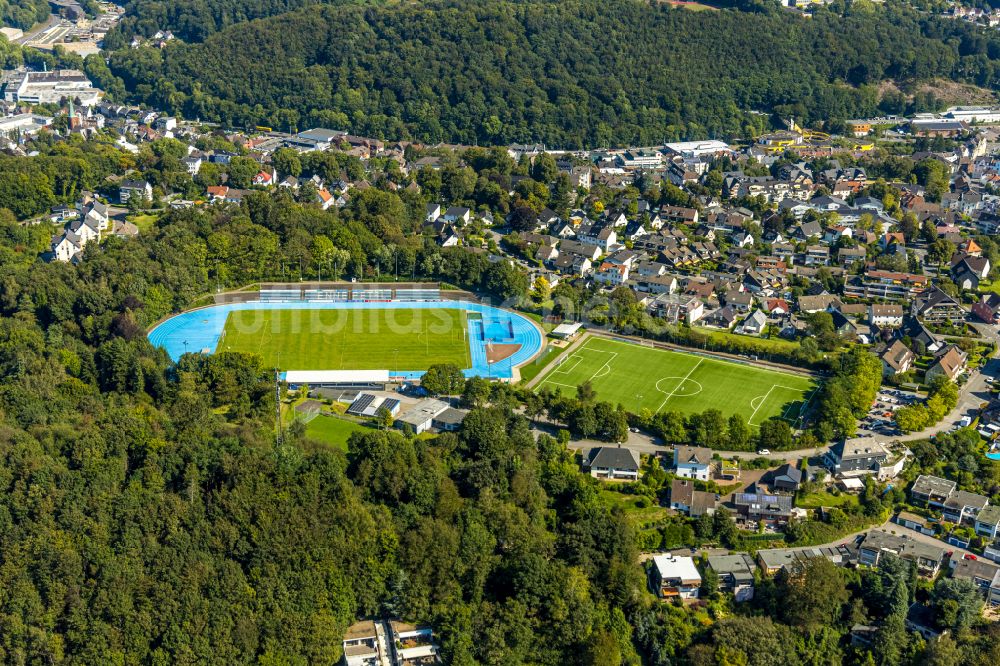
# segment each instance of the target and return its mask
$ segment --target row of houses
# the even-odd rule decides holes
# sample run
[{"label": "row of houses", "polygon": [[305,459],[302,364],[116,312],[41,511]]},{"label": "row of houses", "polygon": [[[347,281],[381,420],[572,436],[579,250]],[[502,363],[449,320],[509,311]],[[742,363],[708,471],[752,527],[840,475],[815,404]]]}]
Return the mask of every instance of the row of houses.
[{"label": "row of houses", "polygon": [[[877,567],[885,556],[893,556],[911,562],[921,577],[934,578],[949,564],[952,577],[971,579],[983,593],[990,605],[1000,605],[1000,565],[969,558],[960,558],[950,562],[950,553],[945,548],[926,543],[906,534],[897,534],[881,529],[867,531],[856,543],[834,546],[770,549],[761,549],[755,553],[711,554],[706,558],[705,567],[718,574],[719,591],[732,593],[738,602],[753,599],[757,571],[764,575],[774,575],[783,570],[795,571],[811,559],[824,558],[838,566]],[[653,555],[649,572],[651,585],[661,599],[696,599],[701,595],[702,577],[692,557],[669,553]]]}]

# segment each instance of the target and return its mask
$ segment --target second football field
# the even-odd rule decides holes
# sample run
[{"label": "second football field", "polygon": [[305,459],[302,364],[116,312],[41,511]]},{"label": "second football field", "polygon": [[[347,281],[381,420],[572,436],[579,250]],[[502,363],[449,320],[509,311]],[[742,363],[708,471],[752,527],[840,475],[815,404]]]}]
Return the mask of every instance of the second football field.
[{"label": "second football field", "polygon": [[702,412],[710,408],[719,409],[725,417],[737,413],[742,414],[749,424],[755,426],[772,417],[781,417],[793,422],[801,414],[817,386],[815,380],[809,377],[694,354],[657,349],[605,338],[591,337],[552,367],[535,389],[549,387],[565,392],[574,392],[578,385],[589,380],[599,399],[622,405],[634,414],[646,409],[652,412],[675,411],[686,413]]}]

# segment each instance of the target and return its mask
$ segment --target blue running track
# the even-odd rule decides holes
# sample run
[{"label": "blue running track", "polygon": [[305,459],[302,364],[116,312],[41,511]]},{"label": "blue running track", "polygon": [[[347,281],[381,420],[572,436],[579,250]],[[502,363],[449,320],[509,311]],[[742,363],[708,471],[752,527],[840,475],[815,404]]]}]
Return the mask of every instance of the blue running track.
[{"label": "blue running track", "polygon": [[[315,301],[263,302],[255,301],[212,306],[179,314],[164,321],[147,334],[153,346],[163,347],[174,361],[186,352],[215,352],[229,313],[237,310],[286,309],[388,309],[392,308],[411,309],[460,309],[481,314],[481,319],[468,318],[468,336],[472,367],[463,370],[466,377],[477,376],[504,379],[513,377],[513,368],[530,360],[543,348],[542,334],[534,323],[519,314],[487,305],[460,301],[406,302],[337,302]],[[520,349],[510,357],[492,364],[487,363],[487,344],[491,342],[498,344],[520,344]],[[423,374],[422,370],[393,372],[394,376],[416,380]]]}]

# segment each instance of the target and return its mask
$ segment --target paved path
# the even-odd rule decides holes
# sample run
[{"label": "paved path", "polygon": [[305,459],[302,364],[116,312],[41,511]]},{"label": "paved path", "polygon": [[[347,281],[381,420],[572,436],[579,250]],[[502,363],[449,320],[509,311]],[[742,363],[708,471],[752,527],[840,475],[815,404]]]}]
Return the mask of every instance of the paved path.
[{"label": "paved path", "polygon": [[27,31],[18,39],[14,41],[19,44],[26,44],[32,41],[40,35],[41,33],[59,23],[61,19],[57,14],[51,14],[45,22],[38,24]]}]

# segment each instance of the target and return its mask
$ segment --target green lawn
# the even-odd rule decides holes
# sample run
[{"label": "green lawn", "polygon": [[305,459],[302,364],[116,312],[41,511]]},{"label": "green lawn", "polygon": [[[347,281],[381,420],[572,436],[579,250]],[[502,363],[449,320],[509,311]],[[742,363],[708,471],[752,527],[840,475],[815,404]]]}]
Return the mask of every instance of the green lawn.
[{"label": "green lawn", "polygon": [[306,433],[307,437],[347,451],[347,441],[352,433],[371,430],[366,426],[344,419],[332,416],[326,416],[321,414],[310,420],[306,426]]},{"label": "green lawn", "polygon": [[[660,506],[654,501],[643,496],[621,493],[602,488],[599,492],[599,498],[604,505],[610,508],[619,507],[624,511],[634,527],[640,528],[664,519],[669,515],[668,509]],[[648,506],[638,506],[644,503]]]},{"label": "green lawn", "polygon": [[655,413],[663,410],[693,413],[712,408],[720,410],[725,417],[740,412],[751,425],[758,425],[770,417],[796,418],[816,387],[814,380],[808,377],[692,354],[656,349],[604,338],[592,337],[581,347],[552,366],[536,388],[547,386],[572,393],[579,384],[590,381],[599,399],[621,404],[634,413],[647,409]]},{"label": "green lawn", "polygon": [[799,348],[799,343],[776,336],[769,338],[752,337],[714,329],[698,327],[691,327],[696,331],[709,337],[709,339],[719,344],[736,343],[745,347],[756,349],[762,352],[779,352],[790,353]]},{"label": "green lawn", "polygon": [[152,230],[154,224],[158,221],[159,217],[158,215],[150,214],[137,214],[126,218],[128,222],[135,224],[140,233],[147,233]]},{"label": "green lawn", "polygon": [[796,506],[803,508],[834,507],[839,507],[857,505],[858,501],[857,496],[847,493],[841,493],[836,495],[824,490],[824,491],[815,492],[800,496],[795,502]]},{"label": "green lawn", "polygon": [[259,354],[268,368],[272,366],[287,370],[341,370],[386,369],[392,371],[420,371],[439,363],[452,363],[463,369],[471,366],[465,310],[438,308],[427,309],[386,308],[382,309],[324,309],[240,310],[230,313],[216,351],[239,351]]},{"label": "green lawn", "polygon": [[549,345],[542,353],[531,362],[520,367],[519,370],[522,383],[530,381],[536,377],[560,354],[565,351],[565,347],[557,347]]}]

